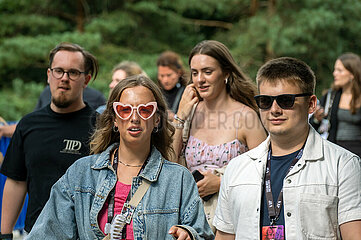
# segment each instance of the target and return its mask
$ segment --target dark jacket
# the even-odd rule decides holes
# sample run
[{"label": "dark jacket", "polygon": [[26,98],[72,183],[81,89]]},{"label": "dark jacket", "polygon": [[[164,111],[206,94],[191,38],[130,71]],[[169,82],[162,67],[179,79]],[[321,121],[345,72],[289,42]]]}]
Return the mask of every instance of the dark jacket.
[{"label": "dark jacket", "polygon": [[[330,125],[329,134],[327,139],[332,142],[336,143],[336,136],[338,124],[337,113],[341,95],[342,94],[342,90],[340,89],[335,92],[335,95],[330,112]],[[317,131],[320,126],[320,123],[315,123],[314,121],[314,117],[313,115],[310,119],[310,123]],[[326,102],[327,94],[326,94],[322,96],[320,103],[322,107],[325,107]],[[334,91],[331,93],[334,93],[335,89]]]}]

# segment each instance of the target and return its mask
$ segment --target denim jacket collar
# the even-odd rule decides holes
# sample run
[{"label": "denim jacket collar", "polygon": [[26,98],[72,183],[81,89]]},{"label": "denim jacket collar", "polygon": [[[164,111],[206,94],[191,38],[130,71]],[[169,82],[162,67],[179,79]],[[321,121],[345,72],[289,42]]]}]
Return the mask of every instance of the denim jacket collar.
[{"label": "denim jacket collar", "polygon": [[[154,182],[158,180],[159,175],[163,163],[163,159],[161,153],[153,146],[152,145],[151,152],[151,153],[148,159],[148,163],[146,165],[144,169],[140,174],[139,176],[146,179],[151,182]],[[118,145],[118,143],[113,143],[115,144],[110,145],[107,149],[100,154],[99,155],[96,160],[92,167],[94,169],[96,169],[111,168],[110,161],[110,151]]]},{"label": "denim jacket collar", "polygon": [[114,143],[109,146],[108,146],[106,150],[100,153],[97,157],[94,164],[90,167],[93,169],[98,169],[109,168],[110,166],[110,150],[114,148],[117,144],[118,143]]}]

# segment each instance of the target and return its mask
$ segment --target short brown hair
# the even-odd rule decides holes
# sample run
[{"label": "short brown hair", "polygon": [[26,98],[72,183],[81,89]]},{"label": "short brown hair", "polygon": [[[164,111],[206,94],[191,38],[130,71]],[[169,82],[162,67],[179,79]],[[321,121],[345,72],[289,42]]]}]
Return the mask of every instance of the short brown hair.
[{"label": "short brown hair", "polygon": [[262,82],[268,82],[272,84],[275,84],[280,81],[285,81],[299,87],[303,93],[311,93],[313,94],[315,90],[316,78],[313,71],[307,64],[302,61],[295,58],[287,57],[283,57],[279,58],[273,59],[267,62],[258,70],[256,80],[257,80],[258,88]]},{"label": "short brown hair", "polygon": [[80,46],[73,43],[63,42],[59,44],[56,47],[50,51],[49,58],[49,67],[51,68],[54,57],[56,53],[63,50],[65,51],[76,52],[81,52],[84,58],[84,70],[86,74],[90,74],[93,78],[93,80],[95,80],[97,76],[99,67],[98,68],[98,64],[97,60],[92,54],[85,50]]}]

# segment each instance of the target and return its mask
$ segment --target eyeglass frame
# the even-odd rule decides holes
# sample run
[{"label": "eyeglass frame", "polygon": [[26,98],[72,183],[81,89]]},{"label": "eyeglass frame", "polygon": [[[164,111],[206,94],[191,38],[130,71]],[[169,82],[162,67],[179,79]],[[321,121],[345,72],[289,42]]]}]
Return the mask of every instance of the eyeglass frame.
[{"label": "eyeglass frame", "polygon": [[[86,72],[82,72],[76,69],[71,69],[66,71],[62,68],[49,68],[51,71],[53,77],[57,79],[59,79],[63,78],[64,74],[68,74],[67,75],[69,79],[74,81],[78,80],[81,74],[86,74]],[[77,78],[75,79],[71,78],[69,74],[70,71],[74,71],[79,72],[79,74]],[[59,77],[54,76],[54,72],[53,71],[57,69],[61,69],[62,71],[62,75]]]},{"label": "eyeglass frame", "polygon": [[[295,100],[296,97],[300,97],[311,96],[314,94],[312,93],[302,93],[298,94],[281,94],[276,96],[264,95],[258,95],[254,96],[254,98],[259,109],[266,110],[270,109],[272,106],[274,101],[276,100],[278,106],[282,108],[283,109],[290,109],[294,106]],[[281,96],[288,96],[292,97],[292,104],[290,107],[280,106],[283,105],[278,102],[279,97],[283,97]],[[261,108],[257,99],[261,98],[259,97],[267,97],[271,98],[270,106],[267,108]]]},{"label": "eyeglass frame", "polygon": [[[154,102],[149,102],[145,104],[140,104],[135,107],[129,104],[124,104],[120,102],[113,102],[113,109],[115,113],[120,119],[124,120],[128,120],[133,114],[135,109],[136,109],[136,114],[137,112],[138,116],[144,120],[148,120],[154,115],[157,110],[157,102],[153,101]],[[149,105],[151,105],[154,107],[153,111],[148,118],[144,118],[139,112],[139,107],[143,106],[146,107]],[[125,107],[129,107],[131,108],[131,112],[127,118],[125,118],[121,117],[116,108],[117,108],[118,105]]]}]

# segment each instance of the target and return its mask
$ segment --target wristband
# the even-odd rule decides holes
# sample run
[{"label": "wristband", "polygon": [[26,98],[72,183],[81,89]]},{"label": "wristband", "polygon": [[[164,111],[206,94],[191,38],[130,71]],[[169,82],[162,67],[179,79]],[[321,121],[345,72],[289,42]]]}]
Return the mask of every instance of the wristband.
[{"label": "wristband", "polygon": [[6,234],[2,234],[0,231],[0,239],[11,240],[13,239],[13,233]]},{"label": "wristband", "polygon": [[173,123],[172,125],[177,129],[184,129],[184,123]]},{"label": "wristband", "polygon": [[186,121],[182,119],[177,116],[177,114],[175,114],[174,117],[174,119],[182,123],[183,125],[185,122]]}]

